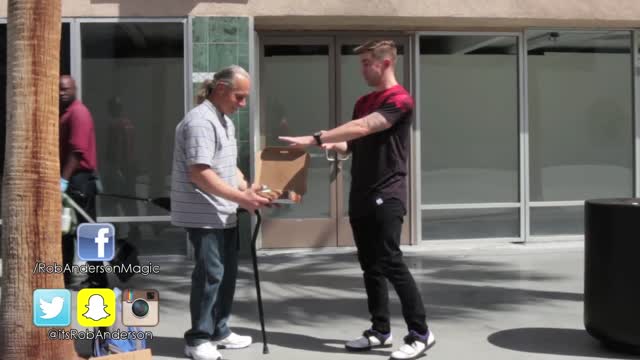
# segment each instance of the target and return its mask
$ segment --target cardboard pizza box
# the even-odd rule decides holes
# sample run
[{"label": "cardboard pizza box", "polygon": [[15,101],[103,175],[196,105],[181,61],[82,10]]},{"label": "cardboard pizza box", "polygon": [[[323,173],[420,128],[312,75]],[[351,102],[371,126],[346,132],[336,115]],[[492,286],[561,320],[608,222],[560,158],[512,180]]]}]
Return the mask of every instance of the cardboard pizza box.
[{"label": "cardboard pizza box", "polygon": [[274,198],[274,203],[294,204],[301,202],[303,196],[307,190],[307,172],[310,162],[310,156],[305,150],[292,147],[267,147],[256,154],[256,178],[255,183],[263,186],[263,188],[259,193],[263,196]]}]

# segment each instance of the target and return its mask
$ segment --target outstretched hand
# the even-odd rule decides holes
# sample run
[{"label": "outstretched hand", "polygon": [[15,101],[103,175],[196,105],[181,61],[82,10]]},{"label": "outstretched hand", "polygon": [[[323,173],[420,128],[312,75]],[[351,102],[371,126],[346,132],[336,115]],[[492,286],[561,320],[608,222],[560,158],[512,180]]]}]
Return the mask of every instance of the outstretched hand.
[{"label": "outstretched hand", "polygon": [[284,136],[281,136],[277,138],[281,141],[287,142],[291,146],[302,148],[308,147],[316,144],[315,139],[311,136],[288,137]]}]

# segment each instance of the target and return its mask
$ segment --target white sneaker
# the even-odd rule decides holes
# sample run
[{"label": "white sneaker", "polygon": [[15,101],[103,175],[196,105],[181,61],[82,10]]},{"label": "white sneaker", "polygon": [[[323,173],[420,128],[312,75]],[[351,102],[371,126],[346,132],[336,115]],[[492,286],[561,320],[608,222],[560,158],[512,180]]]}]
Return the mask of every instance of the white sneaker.
[{"label": "white sneaker", "polygon": [[405,343],[396,351],[391,354],[391,359],[398,360],[404,360],[415,359],[419,357],[435,344],[435,338],[432,332],[429,330],[426,341],[421,340],[419,336],[412,331],[411,333],[404,338]]},{"label": "white sneaker", "polygon": [[391,347],[393,342],[392,335],[389,333],[386,337],[382,334],[374,330],[370,329],[364,331],[362,336],[356,339],[349,341],[345,344],[345,348],[350,351],[367,351],[376,348],[384,348]]},{"label": "white sneaker", "polygon": [[245,348],[252,344],[252,340],[251,336],[241,336],[237,334],[232,332],[225,338],[212,343],[217,346],[218,349],[238,349]]},{"label": "white sneaker", "polygon": [[195,360],[218,360],[223,359],[221,355],[213,345],[209,342],[206,342],[196,346],[186,346],[184,351],[186,356],[191,358]]}]

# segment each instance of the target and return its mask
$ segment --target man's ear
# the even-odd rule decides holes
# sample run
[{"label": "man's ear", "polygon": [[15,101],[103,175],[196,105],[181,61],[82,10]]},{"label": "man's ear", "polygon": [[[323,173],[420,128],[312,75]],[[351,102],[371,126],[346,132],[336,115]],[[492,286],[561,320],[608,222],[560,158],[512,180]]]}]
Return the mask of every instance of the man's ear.
[{"label": "man's ear", "polygon": [[224,85],[220,83],[218,83],[215,87],[213,91],[214,93],[219,95],[223,93],[224,91]]}]

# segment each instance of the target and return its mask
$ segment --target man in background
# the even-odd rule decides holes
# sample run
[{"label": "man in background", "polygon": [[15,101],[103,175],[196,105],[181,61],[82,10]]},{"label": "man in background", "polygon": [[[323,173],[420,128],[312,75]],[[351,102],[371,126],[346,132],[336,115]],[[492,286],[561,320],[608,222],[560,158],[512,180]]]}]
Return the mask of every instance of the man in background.
[{"label": "man in background", "polygon": [[[60,181],[61,191],[67,193],[94,221],[96,218],[97,170],[96,141],[93,118],[89,110],[76,96],[77,90],[75,81],[70,75],[61,75],[59,83],[60,99],[59,146],[61,177]],[[100,270],[88,274],[88,278],[80,284],[80,288],[105,288],[109,286],[106,273]],[[76,238],[74,234],[68,234],[62,237],[63,257],[63,265],[72,264],[74,259]],[[70,286],[71,274],[64,273],[65,286]],[[79,223],[88,222],[81,215],[77,214]],[[102,266],[102,262],[89,262],[89,265]]]}]

